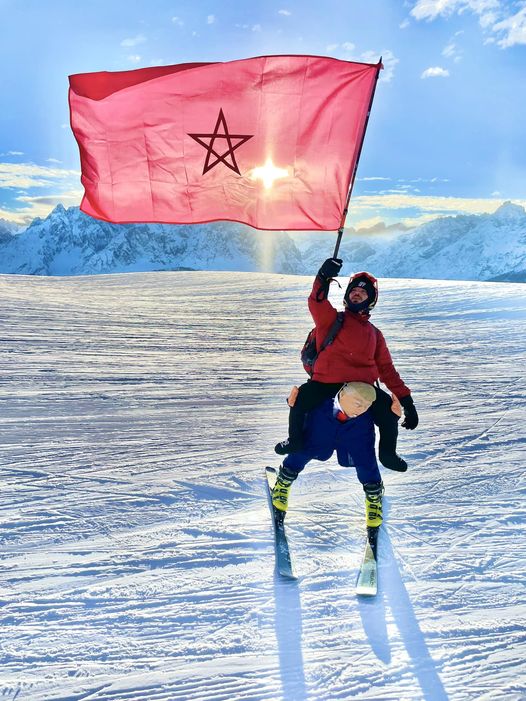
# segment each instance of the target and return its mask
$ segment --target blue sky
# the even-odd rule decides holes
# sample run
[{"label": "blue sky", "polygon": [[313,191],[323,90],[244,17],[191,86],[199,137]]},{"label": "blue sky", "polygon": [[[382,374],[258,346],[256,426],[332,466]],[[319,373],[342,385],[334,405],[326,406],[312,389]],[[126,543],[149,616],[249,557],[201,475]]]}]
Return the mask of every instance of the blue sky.
[{"label": "blue sky", "polygon": [[69,74],[102,70],[119,70],[195,61],[222,61],[275,53],[327,55],[349,60],[376,61],[382,54],[385,67],[378,85],[347,224],[369,226],[380,222],[416,224],[444,214],[493,212],[505,199],[526,205],[526,1],[489,0],[390,0],[258,1],[198,0],[188,1],[88,0],[79,4],[66,0],[0,0],[0,83],[3,108],[0,112],[0,218],[23,222],[48,213],[59,201],[66,206],[79,205],[81,197],[78,148],[69,127],[67,94]]}]

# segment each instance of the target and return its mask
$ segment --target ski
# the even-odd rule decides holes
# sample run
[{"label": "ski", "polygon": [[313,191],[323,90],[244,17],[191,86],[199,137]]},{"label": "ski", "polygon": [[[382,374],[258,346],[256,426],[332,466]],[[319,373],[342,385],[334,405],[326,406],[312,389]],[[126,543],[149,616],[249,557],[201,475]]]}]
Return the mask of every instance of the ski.
[{"label": "ski", "polygon": [[375,596],[377,592],[377,548],[379,527],[367,527],[367,538],[363,558],[358,577],[356,588],[356,594],[364,596]]},{"label": "ski", "polygon": [[290,579],[296,579],[294,572],[285,529],[284,521],[286,512],[283,512],[275,508],[272,502],[272,490],[277,478],[277,473],[275,469],[271,467],[266,467],[265,472],[267,481],[269,505],[271,510],[274,529],[276,561],[276,569],[282,577]]}]

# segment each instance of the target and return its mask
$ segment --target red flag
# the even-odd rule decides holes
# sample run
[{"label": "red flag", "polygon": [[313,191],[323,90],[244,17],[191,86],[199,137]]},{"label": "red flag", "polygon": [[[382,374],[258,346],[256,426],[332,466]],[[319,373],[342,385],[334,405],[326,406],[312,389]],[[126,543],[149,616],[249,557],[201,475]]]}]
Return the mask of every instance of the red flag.
[{"label": "red flag", "polygon": [[259,229],[336,230],[340,226],[347,195],[360,150],[380,64],[364,64],[310,56],[268,56],[223,63],[184,64],[113,73],[106,72],[71,75],[69,97],[72,128],[79,145],[84,189],[81,210],[96,218],[118,223],[153,222],[182,224],[226,220],[242,222]]}]

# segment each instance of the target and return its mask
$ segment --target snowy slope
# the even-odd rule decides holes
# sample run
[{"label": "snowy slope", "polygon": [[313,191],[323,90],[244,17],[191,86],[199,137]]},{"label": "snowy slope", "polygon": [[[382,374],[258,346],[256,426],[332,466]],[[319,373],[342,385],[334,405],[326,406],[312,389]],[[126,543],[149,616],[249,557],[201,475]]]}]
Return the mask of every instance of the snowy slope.
[{"label": "snowy slope", "polygon": [[411,467],[404,475],[384,471],[386,518],[380,540],[380,588],[376,600],[357,600],[353,590],[363,542],[363,495],[351,470],[329,463],[312,463],[294,487],[287,524],[300,578],[295,584],[274,577],[271,526],[264,492],[263,465],[278,465],[271,446],[284,435],[288,386],[303,379],[296,353],[310,325],[304,302],[311,278],[245,273],[176,272],[71,278],[1,277],[0,449],[1,453],[0,698],[4,701],[253,701],[362,699],[372,701],[518,701],[525,698],[526,665],[524,499],[526,286],[484,283],[383,280],[375,320],[384,331],[400,371],[413,390],[422,426],[401,436],[400,449]]}]

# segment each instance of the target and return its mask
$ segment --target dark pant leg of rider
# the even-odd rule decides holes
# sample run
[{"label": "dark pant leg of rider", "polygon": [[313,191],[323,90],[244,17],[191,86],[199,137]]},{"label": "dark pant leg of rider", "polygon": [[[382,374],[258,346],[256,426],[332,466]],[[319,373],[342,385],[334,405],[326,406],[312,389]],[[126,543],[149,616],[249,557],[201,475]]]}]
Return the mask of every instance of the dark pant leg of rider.
[{"label": "dark pant leg of rider", "polygon": [[407,468],[406,462],[396,455],[398,431],[398,425],[399,417],[391,410],[392,400],[389,394],[375,386],[376,394],[376,399],[372,406],[373,419],[379,430],[379,438],[378,456],[381,463],[386,467],[402,471]]}]

